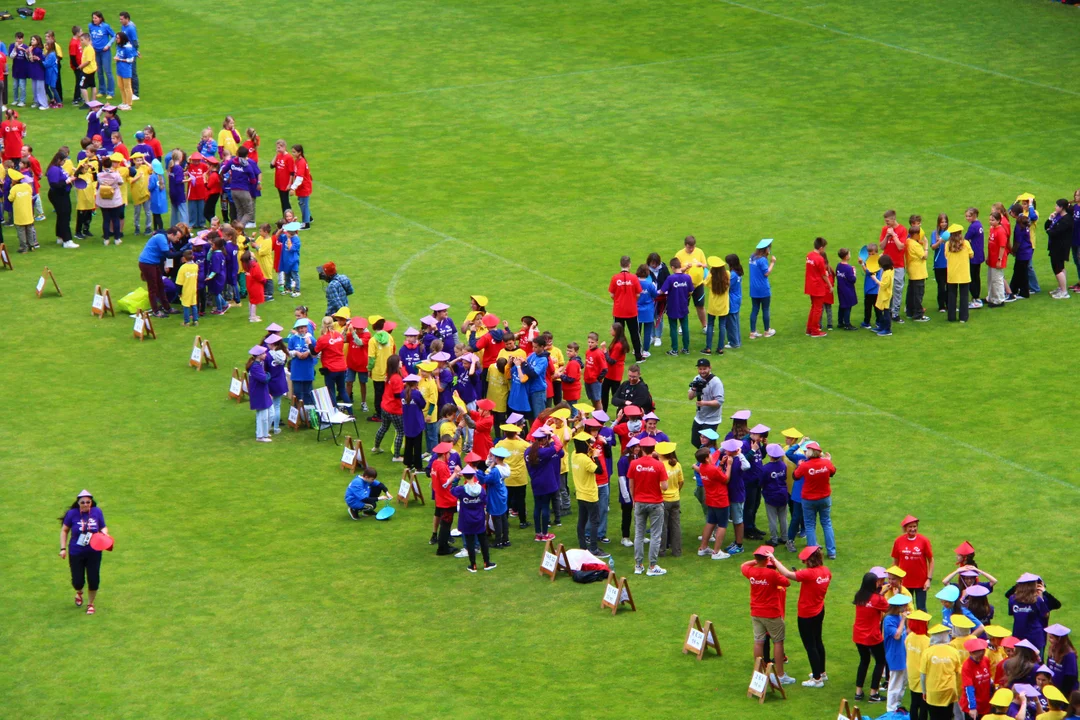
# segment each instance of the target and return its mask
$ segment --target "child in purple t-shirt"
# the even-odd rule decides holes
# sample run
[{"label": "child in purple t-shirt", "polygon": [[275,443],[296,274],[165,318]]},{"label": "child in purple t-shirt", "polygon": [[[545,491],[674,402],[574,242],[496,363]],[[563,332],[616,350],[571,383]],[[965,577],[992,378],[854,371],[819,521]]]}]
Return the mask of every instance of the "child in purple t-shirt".
[{"label": "child in purple t-shirt", "polygon": [[671,344],[671,349],[667,354],[673,356],[678,356],[679,325],[682,331],[683,354],[689,354],[689,329],[688,320],[690,296],[693,290],[693,281],[690,276],[682,271],[680,261],[674,257],[669,264],[671,272],[659,290],[657,295],[666,295],[666,314],[669,320],[669,329]]},{"label": "child in purple t-shirt", "polygon": [[476,470],[471,467],[462,468],[461,475],[467,479],[465,483],[451,489],[451,493],[458,499],[458,530],[463,534],[469,558],[468,572],[476,573],[476,544],[479,544],[484,563],[484,570],[495,570],[496,564],[490,562],[489,549],[486,531],[486,520],[485,511],[487,503],[487,494],[483,487],[476,479]]}]

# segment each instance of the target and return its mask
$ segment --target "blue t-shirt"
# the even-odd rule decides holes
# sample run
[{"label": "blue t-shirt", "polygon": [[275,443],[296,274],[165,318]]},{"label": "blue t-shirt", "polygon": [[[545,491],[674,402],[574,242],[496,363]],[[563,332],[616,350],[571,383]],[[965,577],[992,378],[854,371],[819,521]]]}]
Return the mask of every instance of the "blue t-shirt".
[{"label": "blue t-shirt", "polygon": [[531,412],[531,406],[529,400],[527,386],[521,381],[518,367],[512,364],[510,367],[510,386],[508,394],[508,406],[510,410],[521,413],[527,413]]},{"label": "blue t-shirt", "polygon": [[526,387],[527,393],[542,392],[546,392],[547,386],[546,375],[549,359],[548,353],[544,352],[540,353],[534,353],[528,357],[525,363],[525,370],[529,379]]},{"label": "blue t-shirt", "polygon": [[90,24],[87,31],[90,37],[92,46],[96,51],[104,50],[112,41],[116,34],[107,23],[103,22],[98,25]]},{"label": "blue t-shirt", "polygon": [[131,44],[136,48],[138,48],[138,35],[136,26],[133,22],[129,22],[128,24],[122,25],[121,30],[126,36]]},{"label": "blue t-shirt", "polygon": [[970,244],[974,253],[970,261],[973,264],[980,264],[985,262],[984,241],[984,230],[980,221],[976,220],[970,224],[966,233],[965,238]]},{"label": "blue t-shirt", "polygon": [[729,295],[729,315],[737,313],[741,311],[742,291],[742,278],[740,274],[733,272],[730,274]]},{"label": "blue t-shirt", "polygon": [[[944,240],[934,251],[934,256],[933,265],[934,269],[947,269],[947,261],[945,253],[947,240]],[[931,233],[931,245],[938,242],[938,239],[944,234],[936,230]]]},{"label": "blue t-shirt", "polygon": [[864,282],[863,289],[864,295],[877,295],[879,292],[879,285],[871,279],[871,276],[875,277],[880,280],[882,272],[880,269],[873,273],[871,273],[864,269]]},{"label": "blue t-shirt", "polygon": [[637,303],[638,323],[650,323],[655,321],[655,298],[657,294],[657,288],[654,282],[650,278],[639,279],[642,288],[642,292],[638,297]]},{"label": "blue t-shirt", "polygon": [[765,298],[771,296],[771,287],[767,275],[769,266],[769,262],[767,257],[762,256],[749,259],[749,289],[751,298]]},{"label": "blue t-shirt", "polygon": [[126,60],[134,60],[136,56],[136,52],[133,46],[129,44],[116,48],[115,55],[116,61],[116,73],[118,77],[125,78],[131,78],[133,73],[133,64]]},{"label": "blue t-shirt", "polygon": [[893,639],[902,619],[900,615],[885,615],[883,622],[884,648],[886,661],[890,671],[902,671],[906,669],[906,660],[907,654],[905,646],[906,630],[902,631],[900,639]]},{"label": "blue t-shirt", "polygon": [[667,294],[666,314],[668,318],[676,320],[688,317],[690,296],[693,290],[693,281],[688,274],[680,272],[669,275],[658,292]]},{"label": "blue t-shirt", "polygon": [[[314,382],[316,357],[312,354],[308,358],[304,359],[293,357],[290,363],[290,368],[292,380],[304,382]],[[290,335],[287,346],[290,351],[304,351],[311,352],[315,344],[310,335],[303,337],[296,335]]]}]

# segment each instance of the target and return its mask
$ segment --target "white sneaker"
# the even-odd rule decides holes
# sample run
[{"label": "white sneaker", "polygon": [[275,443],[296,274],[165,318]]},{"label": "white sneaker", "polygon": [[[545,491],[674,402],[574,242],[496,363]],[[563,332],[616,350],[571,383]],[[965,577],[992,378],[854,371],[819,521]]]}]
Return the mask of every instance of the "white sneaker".
[{"label": "white sneaker", "polygon": [[824,687],[825,683],[821,680],[816,680],[811,677],[811,679],[802,682],[802,687],[813,688],[820,688]]},{"label": "white sneaker", "polygon": [[667,571],[658,565],[654,565],[649,567],[648,572],[647,570],[646,575],[651,576],[660,576],[665,575]]},{"label": "white sneaker", "polygon": [[630,540],[627,538],[623,538],[621,541],[621,545],[625,547],[633,547],[634,543]]},{"label": "white sneaker", "polygon": [[[779,678],[779,683],[783,685],[791,685],[797,683],[796,679],[785,673],[784,675]],[[773,677],[775,678],[775,674]]]},{"label": "white sneaker", "polygon": [[643,541],[645,544],[649,544],[651,541],[651,537],[645,537]]},{"label": "white sneaker", "polygon": [[763,335],[763,337],[770,337],[775,336],[776,332],[775,328],[770,328],[770,329],[766,331]]},{"label": "white sneaker", "polygon": [[114,244],[117,246],[118,246],[122,245],[123,241],[119,238],[114,240]]},{"label": "white sneaker", "polygon": [[642,565],[636,565],[634,570],[634,574],[637,575],[641,575],[644,571],[644,566]]},{"label": "white sneaker", "polygon": [[750,332],[749,337],[751,339],[755,339],[760,338],[762,337],[761,333],[755,332]]},{"label": "white sneaker", "polygon": [[1050,296],[1056,299],[1069,299],[1070,295],[1066,292],[1064,293],[1053,294]]},{"label": "white sneaker", "polygon": [[132,101],[136,101],[140,100],[140,97],[136,95],[133,94],[132,97]]},{"label": "white sneaker", "polygon": [[455,558],[463,558],[468,557],[468,553],[466,549],[463,549],[454,555]]},{"label": "white sneaker", "polygon": [[463,534],[457,528],[453,528],[450,533],[451,537],[459,537]]},{"label": "white sneaker", "polygon": [[56,240],[56,244],[59,245],[63,245],[64,241],[61,239],[57,238]]},{"label": "white sneaker", "polygon": [[730,554],[723,551],[719,551],[721,552],[711,554],[711,560],[724,560],[730,558]]},{"label": "white sneaker", "polygon": [[642,352],[642,356],[646,358],[651,357],[651,353],[643,350]]},{"label": "white sneaker", "polygon": [[661,338],[657,337],[653,339],[653,346],[659,347],[662,343]]},{"label": "white sneaker", "polygon": [[103,240],[103,246],[108,246],[110,243],[111,242],[107,239]]},{"label": "white sneaker", "polygon": [[245,229],[252,229],[256,227],[256,225],[254,222],[250,222],[244,225]]},{"label": "white sneaker", "polygon": [[710,555],[712,554],[710,550],[707,548],[703,548],[705,549],[699,549],[697,552],[698,556],[703,556]]}]

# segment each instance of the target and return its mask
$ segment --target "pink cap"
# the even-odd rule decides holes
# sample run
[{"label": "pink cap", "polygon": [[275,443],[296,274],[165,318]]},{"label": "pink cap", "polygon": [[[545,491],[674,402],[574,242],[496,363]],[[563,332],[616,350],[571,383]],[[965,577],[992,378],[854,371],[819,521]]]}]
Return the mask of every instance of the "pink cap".
[{"label": "pink cap", "polygon": [[271,323],[264,329],[268,332],[279,332],[283,330],[282,326],[276,323]]},{"label": "pink cap", "polygon": [[750,432],[757,434],[762,434],[767,433],[771,430],[769,427],[763,424],[759,424],[751,428]]},{"label": "pink cap", "polygon": [[279,335],[275,333],[276,334],[272,334],[265,338],[264,342],[266,343],[273,344],[278,342],[282,340],[282,339]]},{"label": "pink cap", "polygon": [[438,312],[447,310],[451,307],[443,302],[439,302],[430,306],[430,310],[434,312]]},{"label": "pink cap", "polygon": [[740,410],[732,414],[731,418],[734,420],[748,420],[751,416],[751,410]]},{"label": "pink cap", "polygon": [[737,452],[742,449],[742,445],[741,441],[731,438],[724,441],[721,445],[721,449],[727,452]]}]

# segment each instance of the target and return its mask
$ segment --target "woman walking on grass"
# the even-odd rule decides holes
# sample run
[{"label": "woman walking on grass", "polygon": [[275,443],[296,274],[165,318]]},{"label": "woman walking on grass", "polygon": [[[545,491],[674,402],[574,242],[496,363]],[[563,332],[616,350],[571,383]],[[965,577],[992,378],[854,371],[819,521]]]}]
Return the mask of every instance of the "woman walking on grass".
[{"label": "woman walking on grass", "polygon": [[[93,615],[95,611],[94,603],[100,584],[100,569],[103,549],[109,548],[112,544],[103,514],[90,492],[84,489],[61,519],[60,546],[59,557],[68,560],[71,573],[72,585],[76,592],[74,601],[77,608],[83,605],[83,588],[88,585],[87,615]],[[105,536],[105,542],[94,538],[99,534]]]}]

